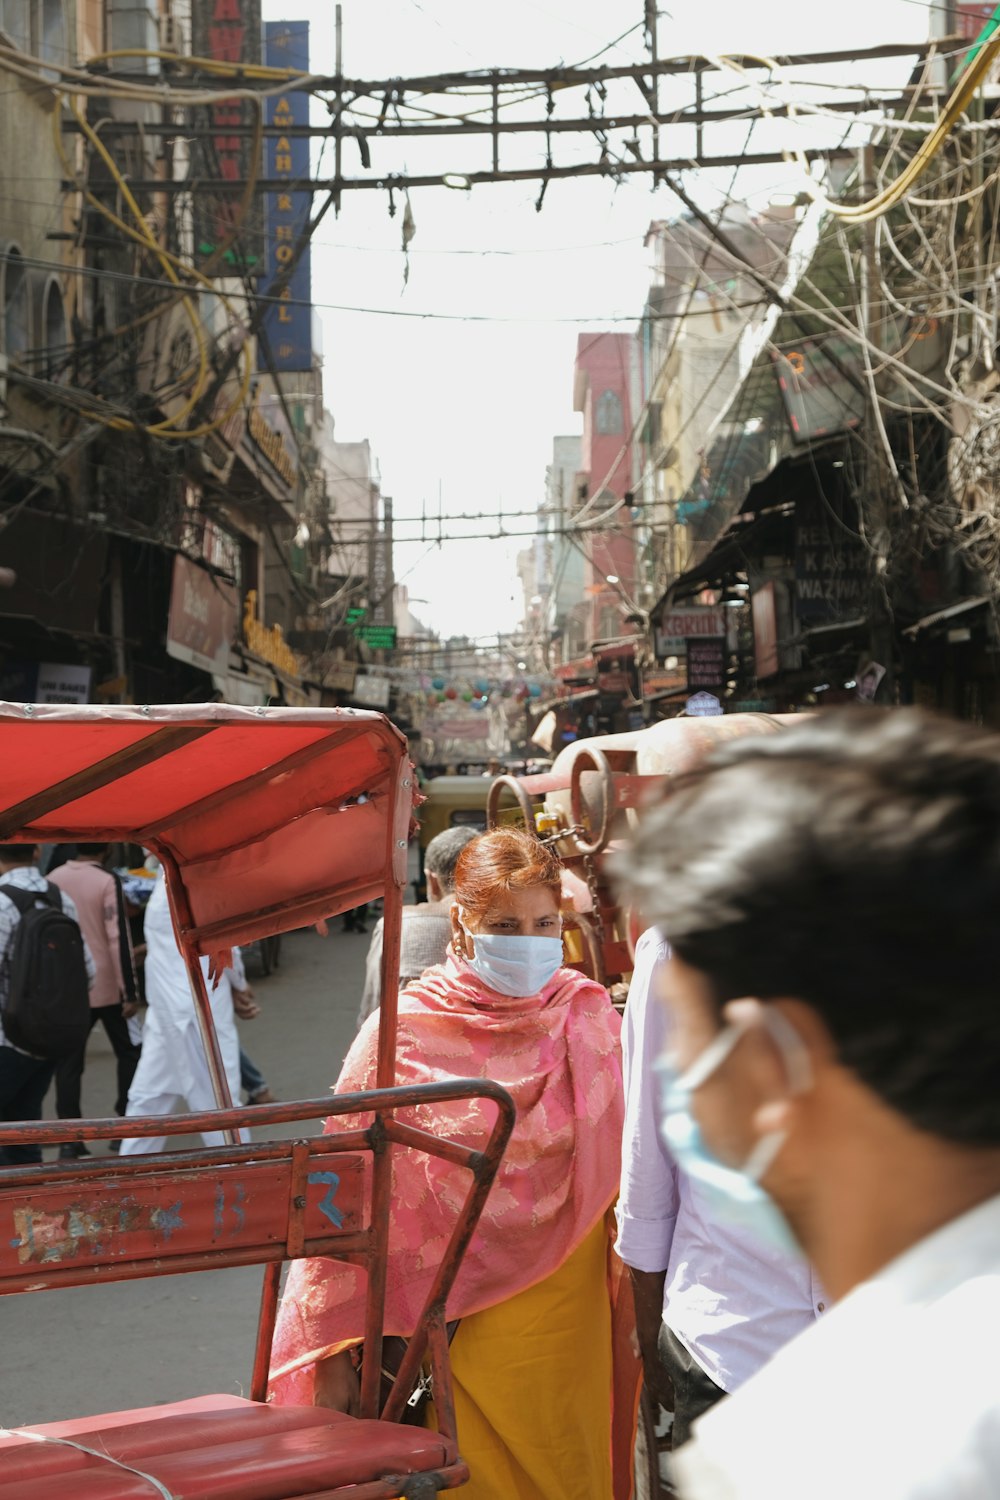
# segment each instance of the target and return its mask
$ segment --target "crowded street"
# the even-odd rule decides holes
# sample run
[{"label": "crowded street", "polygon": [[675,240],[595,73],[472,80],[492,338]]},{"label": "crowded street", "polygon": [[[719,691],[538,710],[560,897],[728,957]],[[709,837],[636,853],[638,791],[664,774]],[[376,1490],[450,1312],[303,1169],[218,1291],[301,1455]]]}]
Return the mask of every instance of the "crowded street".
[{"label": "crowded street", "polygon": [[1000,1500],[1000,28],[1000,0],[714,0],[711,6],[623,0],[0,0],[0,1168],[0,1500],[519,1500]]}]

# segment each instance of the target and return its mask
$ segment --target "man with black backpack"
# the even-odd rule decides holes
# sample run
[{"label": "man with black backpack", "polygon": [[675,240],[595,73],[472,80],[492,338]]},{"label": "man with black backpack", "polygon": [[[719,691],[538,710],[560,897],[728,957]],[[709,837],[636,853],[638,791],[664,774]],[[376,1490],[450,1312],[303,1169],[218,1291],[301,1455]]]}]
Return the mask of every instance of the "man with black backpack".
[{"label": "man with black backpack", "polygon": [[[76,908],[71,898],[45,879],[35,866],[37,847],[26,844],[0,844],[0,1119],[8,1122],[41,1119],[43,1102],[59,1060],[76,1052],[85,1041],[90,1029],[89,989],[95,978],[95,965],[80,931]],[[41,1148],[25,1146],[0,1147],[0,1167],[41,1162]]]}]

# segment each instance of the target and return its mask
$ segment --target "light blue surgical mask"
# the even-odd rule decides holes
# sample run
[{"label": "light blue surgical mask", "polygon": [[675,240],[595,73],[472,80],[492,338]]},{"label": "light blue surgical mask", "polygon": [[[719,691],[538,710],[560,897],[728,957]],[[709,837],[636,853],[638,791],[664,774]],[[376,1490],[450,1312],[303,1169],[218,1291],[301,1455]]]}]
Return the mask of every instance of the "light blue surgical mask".
[{"label": "light blue surgical mask", "polygon": [[562,937],[475,933],[469,934],[474,945],[474,955],[467,961],[486,986],[510,997],[528,998],[538,994],[551,980],[563,963]]},{"label": "light blue surgical mask", "polygon": [[[715,1073],[745,1033],[747,1027],[736,1025],[725,1028],[683,1074],[679,1074],[668,1056],[661,1056],[654,1065],[660,1091],[661,1109],[660,1129],[666,1147],[677,1164],[698,1187],[699,1196],[719,1217],[773,1249],[801,1258],[803,1253],[779,1207],[759,1183],[785,1143],[785,1131],[773,1131],[762,1137],[741,1169],[728,1167],[709,1150],[690,1107],[693,1094]],[[805,1048],[793,1025],[778,1011],[768,1006],[764,1011],[764,1021],[784,1057],[793,1091],[799,1092],[811,1085],[812,1075]]]}]

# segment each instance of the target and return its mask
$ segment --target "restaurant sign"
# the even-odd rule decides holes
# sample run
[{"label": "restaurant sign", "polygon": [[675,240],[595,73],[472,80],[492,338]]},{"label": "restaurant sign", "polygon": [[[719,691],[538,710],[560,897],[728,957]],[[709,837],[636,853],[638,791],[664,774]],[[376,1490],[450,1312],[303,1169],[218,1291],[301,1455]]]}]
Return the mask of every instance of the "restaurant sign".
[{"label": "restaurant sign", "polygon": [[664,657],[684,654],[689,640],[693,638],[726,637],[725,608],[717,606],[698,606],[694,605],[669,611],[663,615],[656,630],[655,643],[657,657]]}]

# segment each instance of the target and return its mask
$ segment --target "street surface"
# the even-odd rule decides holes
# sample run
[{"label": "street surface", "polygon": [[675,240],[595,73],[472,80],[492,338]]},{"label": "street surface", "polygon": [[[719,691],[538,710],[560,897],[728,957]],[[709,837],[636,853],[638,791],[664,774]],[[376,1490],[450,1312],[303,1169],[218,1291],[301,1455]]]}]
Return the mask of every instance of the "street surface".
[{"label": "street surface", "polygon": [[[0,1327],[5,1355],[0,1368],[0,1426],[37,1422],[164,1402],[208,1392],[245,1393],[249,1382],[262,1271],[258,1267],[237,1269],[11,1297],[0,1301]],[[240,1027],[242,1041],[279,1099],[319,1097],[329,1090],[354,1032],[369,936],[343,933],[336,918],[325,940],[310,929],[283,938],[280,967],[267,978],[252,981],[263,1013]],[[84,1112],[97,1116],[113,1112],[114,1059],[102,1029],[92,1032],[83,1091]]]}]

